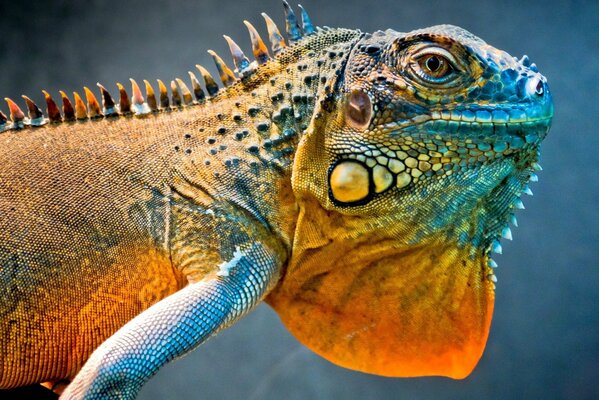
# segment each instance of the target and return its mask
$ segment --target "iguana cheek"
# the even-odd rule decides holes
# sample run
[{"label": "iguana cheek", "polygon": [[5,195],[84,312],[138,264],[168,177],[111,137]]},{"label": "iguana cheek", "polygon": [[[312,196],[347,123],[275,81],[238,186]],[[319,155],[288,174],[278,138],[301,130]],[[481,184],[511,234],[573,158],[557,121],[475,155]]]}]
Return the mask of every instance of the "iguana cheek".
[{"label": "iguana cheek", "polygon": [[335,166],[330,175],[330,186],[333,197],[339,202],[350,203],[362,200],[369,195],[370,187],[370,176],[369,172],[365,166],[359,163],[351,161],[344,161]]}]

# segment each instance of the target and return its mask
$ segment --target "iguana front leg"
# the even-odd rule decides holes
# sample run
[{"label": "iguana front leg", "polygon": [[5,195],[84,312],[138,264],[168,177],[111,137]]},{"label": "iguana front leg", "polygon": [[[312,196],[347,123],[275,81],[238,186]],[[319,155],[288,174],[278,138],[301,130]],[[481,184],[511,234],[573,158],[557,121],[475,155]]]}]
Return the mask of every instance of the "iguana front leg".
[{"label": "iguana front leg", "polygon": [[197,347],[215,333],[231,324],[244,315],[259,302],[277,279],[281,263],[273,250],[260,243],[255,243],[237,249],[228,263],[221,266],[222,273],[189,285],[180,291],[154,305],[126,324],[96,350],[63,394],[60,399],[105,399],[110,398],[133,399],[146,381],[163,365]]}]

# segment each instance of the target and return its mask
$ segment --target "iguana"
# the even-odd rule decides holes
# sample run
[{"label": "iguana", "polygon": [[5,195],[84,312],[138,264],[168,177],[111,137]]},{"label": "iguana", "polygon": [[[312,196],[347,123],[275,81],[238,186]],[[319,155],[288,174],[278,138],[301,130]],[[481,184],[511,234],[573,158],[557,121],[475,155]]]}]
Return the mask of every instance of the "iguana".
[{"label": "iguana", "polygon": [[462,379],[473,370],[483,351],[491,323],[496,278],[490,252],[501,252],[499,238],[512,238],[508,226],[538,168],[539,146],[549,129],[554,109],[546,80],[526,56],[518,60],[460,28],[446,24],[405,33],[388,30],[370,34],[351,29],[315,28],[302,7],[300,19],[285,2],[287,42],[265,13],[270,49],[247,20],[255,60],[251,62],[233,40],[226,36],[236,70],[211,51],[224,88],[199,64],[203,87],[190,71],[191,90],[180,78],[170,82],[170,92],[160,79],[157,91],[145,80],[145,95],[133,79],[131,97],[119,83],[118,105],[104,86],[99,85],[102,107],[91,90],[85,87],[86,105],[77,92],[72,100],[62,91],[62,111],[46,91],[47,114],[25,95],[28,116],[9,98],[10,121],[0,113],[0,316],[0,389],[72,379],[62,399],[134,398],[143,384],[164,364],[188,352],[240,318],[263,299],[274,308],[290,331],[306,346],[336,364],[359,371],[397,377],[436,375]]}]

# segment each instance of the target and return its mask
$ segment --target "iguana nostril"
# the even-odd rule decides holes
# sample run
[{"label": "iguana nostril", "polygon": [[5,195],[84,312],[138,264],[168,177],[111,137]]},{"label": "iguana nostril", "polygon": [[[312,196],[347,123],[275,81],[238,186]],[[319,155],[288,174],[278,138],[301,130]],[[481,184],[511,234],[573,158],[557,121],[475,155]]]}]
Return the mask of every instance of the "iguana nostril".
[{"label": "iguana nostril", "polygon": [[524,97],[529,97],[538,96],[540,97],[544,95],[545,89],[543,81],[539,77],[535,76],[530,76],[532,77],[525,78],[525,83],[522,87],[524,90],[521,92]]},{"label": "iguana nostril", "polygon": [[535,93],[539,96],[543,96],[544,92],[544,85],[542,81],[540,79],[537,84],[535,89]]}]

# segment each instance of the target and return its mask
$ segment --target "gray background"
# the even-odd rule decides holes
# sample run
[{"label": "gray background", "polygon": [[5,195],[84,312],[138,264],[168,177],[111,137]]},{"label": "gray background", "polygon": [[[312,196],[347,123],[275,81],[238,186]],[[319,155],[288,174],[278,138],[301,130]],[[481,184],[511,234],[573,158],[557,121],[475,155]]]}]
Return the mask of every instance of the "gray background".
[{"label": "gray background", "polygon": [[[543,149],[541,181],[531,187],[536,196],[524,199],[527,210],[519,214],[520,227],[514,231],[515,241],[504,245],[504,255],[496,257],[500,266],[495,315],[486,351],[474,374],[461,382],[443,378],[389,379],[348,371],[328,363],[301,346],[283,328],[274,312],[265,306],[185,358],[164,368],[141,392],[140,399],[374,399],[599,399],[599,263],[598,258],[599,226],[599,139],[597,98],[599,91],[599,1],[466,1],[352,0],[320,2],[309,0],[303,2],[317,24],[358,28],[367,31],[389,28],[404,31],[440,23],[458,24],[513,55],[528,54],[548,78],[555,101],[555,123]],[[266,11],[281,25],[283,10],[278,0],[247,2],[226,0],[178,1],[88,1],[0,1],[0,95],[16,99],[24,92],[43,104],[40,89],[71,91],[100,82],[113,90],[115,81],[125,82],[129,77],[168,80],[175,76],[186,77],[186,71],[199,62],[214,70],[205,50],[211,48],[228,57],[221,34],[228,34],[249,50],[243,19],[248,19],[265,32],[259,11]]]}]

